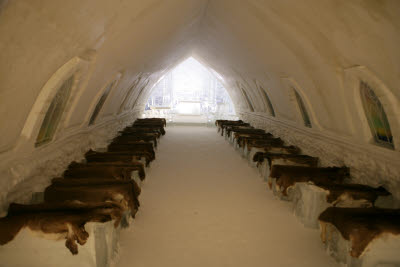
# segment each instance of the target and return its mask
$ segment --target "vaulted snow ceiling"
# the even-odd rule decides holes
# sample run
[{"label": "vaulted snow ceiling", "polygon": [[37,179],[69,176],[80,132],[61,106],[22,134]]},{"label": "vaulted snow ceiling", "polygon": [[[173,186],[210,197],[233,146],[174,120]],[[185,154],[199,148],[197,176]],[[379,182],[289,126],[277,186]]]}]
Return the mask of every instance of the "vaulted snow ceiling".
[{"label": "vaulted snow ceiling", "polygon": [[[74,75],[74,83],[53,142],[84,133],[113,121],[120,120],[142,110],[152,87],[163,75],[187,57],[192,56],[221,75],[225,86],[230,94],[241,117],[256,122],[262,120],[273,127],[280,126],[312,135],[317,139],[332,138],[360,147],[366,145],[390,162],[398,156],[400,133],[400,87],[400,1],[354,0],[282,0],[122,0],[116,1],[98,0],[38,1],[26,0],[12,1],[2,0],[0,4],[0,114],[1,122],[0,155],[7,161],[16,159],[9,153],[32,153],[44,117],[57,90],[65,80]],[[393,135],[394,150],[372,145],[371,132],[360,100],[359,81],[367,83],[374,91],[384,107]],[[91,115],[102,94],[114,80],[113,86],[99,113],[95,124],[88,125]],[[311,128],[304,125],[297,97],[301,98],[310,120]],[[25,176],[16,166],[3,169],[17,177]],[[270,114],[263,91],[267,93],[275,111],[275,117]]]}]

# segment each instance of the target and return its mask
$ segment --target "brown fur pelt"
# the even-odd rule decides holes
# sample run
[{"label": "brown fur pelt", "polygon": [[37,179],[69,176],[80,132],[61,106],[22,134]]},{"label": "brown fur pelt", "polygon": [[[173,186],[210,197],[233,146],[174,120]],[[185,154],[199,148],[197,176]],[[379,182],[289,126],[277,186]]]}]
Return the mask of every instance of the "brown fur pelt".
[{"label": "brown fur pelt", "polygon": [[26,227],[33,231],[48,234],[55,234],[62,238],[66,239],[65,244],[72,254],[78,254],[78,247],[76,242],[81,245],[85,244],[89,236],[85,229],[85,224],[89,222],[107,222],[112,220],[116,220],[116,226],[123,216],[123,211],[119,205],[115,203],[89,203],[69,202],[60,204],[48,204],[26,205],[12,203],[9,208],[7,217],[0,218],[0,245],[4,245],[14,239],[21,229]]},{"label": "brown fur pelt", "polygon": [[72,162],[64,173],[64,177],[69,178],[82,178],[89,177],[108,178],[123,179],[127,180],[131,179],[132,171],[138,171],[141,180],[145,180],[145,173],[143,164],[139,162],[96,162],[82,163]]},{"label": "brown fur pelt", "polygon": [[136,165],[136,163],[141,163],[137,161],[142,157],[144,157],[146,162],[146,166],[148,166],[153,159],[151,153],[144,151],[134,151],[112,152],[98,152],[91,150],[89,150],[85,155],[86,161],[90,163],[91,162],[126,162],[130,163],[131,162]]},{"label": "brown fur pelt", "polygon": [[320,214],[319,218],[322,228],[321,228],[323,240],[325,242],[324,238],[328,233],[324,232],[326,228],[324,224],[329,223],[335,226],[342,235],[344,239],[351,241],[351,248],[350,255],[353,257],[359,257],[364,251],[370,242],[380,237],[384,233],[391,233],[395,235],[400,235],[400,210],[371,208],[346,208],[330,207]]},{"label": "brown fur pelt", "polygon": [[68,179],[56,178],[52,180],[52,185],[46,188],[44,194],[44,198],[46,202],[51,203],[70,201],[76,200],[82,202],[117,202],[125,211],[130,210],[132,217],[134,217],[140,205],[138,198],[141,190],[134,180],[97,179],[85,178],[87,179]]},{"label": "brown fur pelt", "polygon": [[293,185],[298,182],[307,182],[309,181],[318,184],[343,183],[343,180],[350,177],[350,172],[348,167],[310,167],[304,166],[282,165],[273,165],[271,169],[270,176],[272,178],[276,178],[276,183],[282,190],[283,195],[287,195],[287,188]]}]

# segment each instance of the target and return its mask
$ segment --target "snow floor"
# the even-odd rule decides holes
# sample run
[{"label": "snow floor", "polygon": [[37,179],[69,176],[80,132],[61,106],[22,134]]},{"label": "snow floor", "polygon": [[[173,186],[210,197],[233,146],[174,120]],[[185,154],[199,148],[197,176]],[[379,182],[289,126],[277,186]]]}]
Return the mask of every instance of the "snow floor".
[{"label": "snow floor", "polygon": [[307,229],[293,216],[290,203],[277,200],[263,182],[255,169],[250,167],[247,162],[224,138],[219,135],[215,127],[183,126],[170,126],[166,128],[167,134],[161,139],[156,158],[148,172],[140,197],[141,207],[132,225],[121,232],[119,261],[116,266],[121,267],[148,267],[243,266],[255,267],[260,266],[297,266],[318,267],[339,266],[325,251],[317,230]]}]

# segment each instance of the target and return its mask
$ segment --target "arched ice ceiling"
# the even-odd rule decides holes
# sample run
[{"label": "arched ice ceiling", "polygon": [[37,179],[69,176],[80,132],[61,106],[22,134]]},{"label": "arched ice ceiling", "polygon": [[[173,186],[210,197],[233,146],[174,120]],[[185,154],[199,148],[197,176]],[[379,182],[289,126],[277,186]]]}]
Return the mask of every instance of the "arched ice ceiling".
[{"label": "arched ice ceiling", "polygon": [[[72,132],[87,127],[87,120],[102,89],[116,77],[120,78],[100,113],[101,118],[111,117],[115,118],[132,108],[142,108],[147,94],[156,81],[171,68],[187,57],[192,56],[221,74],[239,112],[246,115],[249,111],[243,95],[238,88],[238,84],[247,92],[257,114],[267,113],[258,86],[267,89],[276,113],[276,120],[291,123],[299,119],[291,98],[290,88],[294,87],[299,90],[310,110],[314,130],[359,139],[357,112],[351,100],[354,96],[346,82],[346,75],[352,67],[359,66],[363,73],[378,84],[384,86],[393,100],[394,105],[399,104],[400,92],[400,2],[396,0],[303,0],[263,0],[121,0],[117,1],[99,0],[44,0],[38,1],[26,0],[4,1],[0,3],[0,120],[1,126],[0,151],[11,150],[18,142],[19,138],[28,138],[29,127],[34,128],[27,119],[35,115],[35,103],[50,101],[38,99],[49,81],[63,75],[61,70],[72,61],[85,61],[85,66],[81,72],[79,90],[71,101],[67,120],[62,127]],[[398,125],[398,119],[393,122],[394,113],[390,116],[391,123]],[[43,116],[43,111],[37,110],[37,117]]]}]

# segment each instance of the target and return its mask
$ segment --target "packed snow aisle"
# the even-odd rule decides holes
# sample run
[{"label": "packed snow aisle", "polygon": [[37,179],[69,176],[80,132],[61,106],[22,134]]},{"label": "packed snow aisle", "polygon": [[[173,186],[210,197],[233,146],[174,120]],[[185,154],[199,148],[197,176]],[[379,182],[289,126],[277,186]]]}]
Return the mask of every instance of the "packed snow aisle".
[{"label": "packed snow aisle", "polygon": [[229,143],[217,133],[215,127],[177,126],[168,126],[168,133],[159,144],[156,161],[152,163],[140,197],[141,207],[131,227],[121,231],[120,248],[118,267],[201,266],[297,266],[317,267],[324,266],[338,266],[334,259],[327,254],[317,230],[305,228],[293,215],[290,203],[277,200],[260,177],[256,169],[250,167],[247,160],[241,157]]}]

